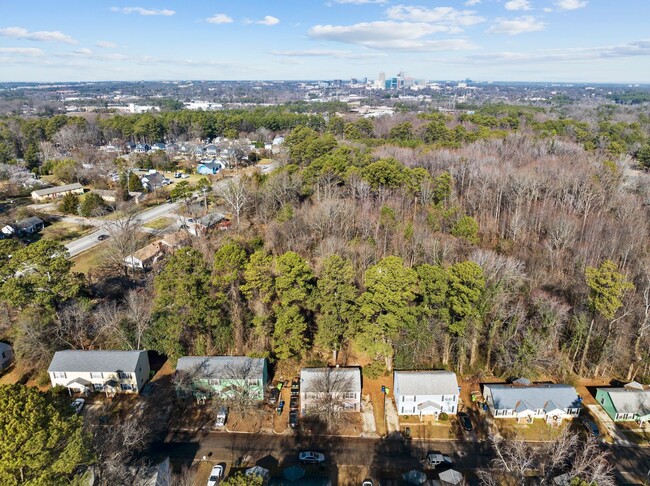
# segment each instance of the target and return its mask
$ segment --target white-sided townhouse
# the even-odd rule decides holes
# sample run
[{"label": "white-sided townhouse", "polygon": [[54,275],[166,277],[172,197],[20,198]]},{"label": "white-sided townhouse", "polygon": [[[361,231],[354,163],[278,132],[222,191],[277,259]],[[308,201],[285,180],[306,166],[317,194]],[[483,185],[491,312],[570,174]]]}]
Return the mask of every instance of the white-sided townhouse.
[{"label": "white-sided townhouse", "polygon": [[457,413],[459,400],[459,389],[456,374],[450,371],[394,371],[394,394],[398,415],[432,416],[436,418],[442,413],[453,415]]},{"label": "white-sided townhouse", "polygon": [[123,393],[139,393],[146,382],[149,378],[150,368],[147,351],[79,350],[56,351],[48,369],[52,386],[64,386],[71,392],[87,393],[92,392],[104,392],[108,394]]}]

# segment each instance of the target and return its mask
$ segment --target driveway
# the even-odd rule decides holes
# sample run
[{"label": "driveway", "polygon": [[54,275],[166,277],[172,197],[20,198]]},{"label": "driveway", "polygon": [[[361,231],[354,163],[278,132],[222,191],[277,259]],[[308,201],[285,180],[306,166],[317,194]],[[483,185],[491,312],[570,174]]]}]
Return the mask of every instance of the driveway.
[{"label": "driveway", "polygon": [[599,405],[587,404],[587,407],[592,415],[596,417],[607,430],[608,434],[612,437],[617,445],[628,446],[633,446],[634,444],[627,439],[620,431],[611,418]]}]

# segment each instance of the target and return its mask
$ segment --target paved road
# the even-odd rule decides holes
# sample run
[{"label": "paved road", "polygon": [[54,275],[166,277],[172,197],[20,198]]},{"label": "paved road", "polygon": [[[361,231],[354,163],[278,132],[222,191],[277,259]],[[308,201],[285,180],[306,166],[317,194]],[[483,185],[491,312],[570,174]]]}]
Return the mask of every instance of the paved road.
[{"label": "paved road", "polygon": [[[368,467],[372,474],[379,476],[382,471],[398,471],[405,472],[413,468],[421,468],[420,462],[428,450],[438,450],[452,458],[457,469],[472,470],[489,466],[494,454],[487,442],[401,440],[397,439],[347,438],[294,434],[278,435],[247,434],[199,431],[195,433],[187,432],[172,433],[165,442],[156,444],[151,451],[153,457],[169,457],[188,463],[206,456],[211,461],[232,464],[242,459],[251,464],[271,454],[282,465],[289,465],[297,462],[297,452],[303,450],[316,450],[324,452],[330,462],[339,466],[347,465]],[[650,450],[636,447],[608,446],[616,471],[632,473],[643,478],[650,470]]]},{"label": "paved road", "polygon": [[[101,235],[107,235],[109,234],[107,230],[102,228],[86,236],[73,241],[65,245],[68,250],[70,257],[73,257],[96,246],[102,242],[97,238]],[[167,203],[152,208],[143,212],[138,215],[138,219],[141,224],[145,224],[161,217],[167,216],[175,211],[178,207],[177,203]]]},{"label": "paved road", "polygon": [[317,450],[326,453],[328,460],[338,465],[362,465],[374,469],[399,468],[409,469],[420,466],[420,462],[428,450],[438,450],[450,456],[464,468],[472,469],[486,465],[491,458],[491,451],[486,443],[451,441],[406,441],[397,439],[348,438],[294,434],[280,435],[270,435],[214,432],[194,434],[186,432],[179,432],[168,437],[167,442],[156,444],[151,453],[156,456],[168,456],[178,459],[190,461],[206,456],[211,457],[213,461],[224,461],[231,464],[242,458],[247,458],[247,462],[254,462],[268,455],[272,455],[282,463],[291,464],[296,462],[297,451],[306,450]]}]

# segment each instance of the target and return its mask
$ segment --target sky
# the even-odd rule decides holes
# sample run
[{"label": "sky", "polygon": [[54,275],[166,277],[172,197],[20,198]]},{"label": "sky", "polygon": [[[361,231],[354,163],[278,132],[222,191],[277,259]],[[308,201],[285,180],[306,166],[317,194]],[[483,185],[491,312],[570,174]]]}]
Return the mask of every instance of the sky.
[{"label": "sky", "polygon": [[650,83],[650,32],[646,26],[650,13],[650,0],[217,0],[108,1],[104,0],[0,0],[0,81],[52,82],[57,81],[151,80],[301,80],[367,78],[376,79],[381,71],[389,77],[402,70],[416,79],[441,80],[599,82]]}]

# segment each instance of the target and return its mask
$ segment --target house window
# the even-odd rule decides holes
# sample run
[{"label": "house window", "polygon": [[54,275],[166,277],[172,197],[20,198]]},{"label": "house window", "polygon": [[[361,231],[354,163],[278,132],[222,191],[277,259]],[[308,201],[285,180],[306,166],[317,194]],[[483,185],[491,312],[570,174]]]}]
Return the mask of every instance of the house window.
[{"label": "house window", "polygon": [[66,373],[64,372],[53,372],[53,376],[55,379],[59,378],[64,379],[66,378]]},{"label": "house window", "polygon": [[249,386],[255,386],[259,385],[259,380],[257,379],[246,379],[246,385]]},{"label": "house window", "polygon": [[132,390],[132,386],[129,384],[124,384],[124,383],[120,385],[122,390],[125,391],[130,391]]},{"label": "house window", "polygon": [[131,379],[131,373],[125,372],[118,372],[118,378],[121,379]]},{"label": "house window", "polygon": [[415,396],[403,396],[403,401],[406,402],[414,402],[415,400]]},{"label": "house window", "polygon": [[354,392],[344,392],[343,394],[343,398],[346,399],[356,399],[356,393]]},{"label": "house window", "polygon": [[449,396],[444,396],[442,397],[443,401],[447,402],[451,402],[455,401],[455,396],[453,395]]},{"label": "house window", "polygon": [[92,384],[94,392],[95,391],[103,391],[105,385],[101,384],[93,383],[95,384]]},{"label": "house window", "polygon": [[90,378],[93,379],[102,379],[103,377],[103,373],[91,372],[90,374]]},{"label": "house window", "polygon": [[217,386],[221,384],[221,380],[216,378],[211,378],[213,379],[209,379],[208,381],[210,385]]}]

